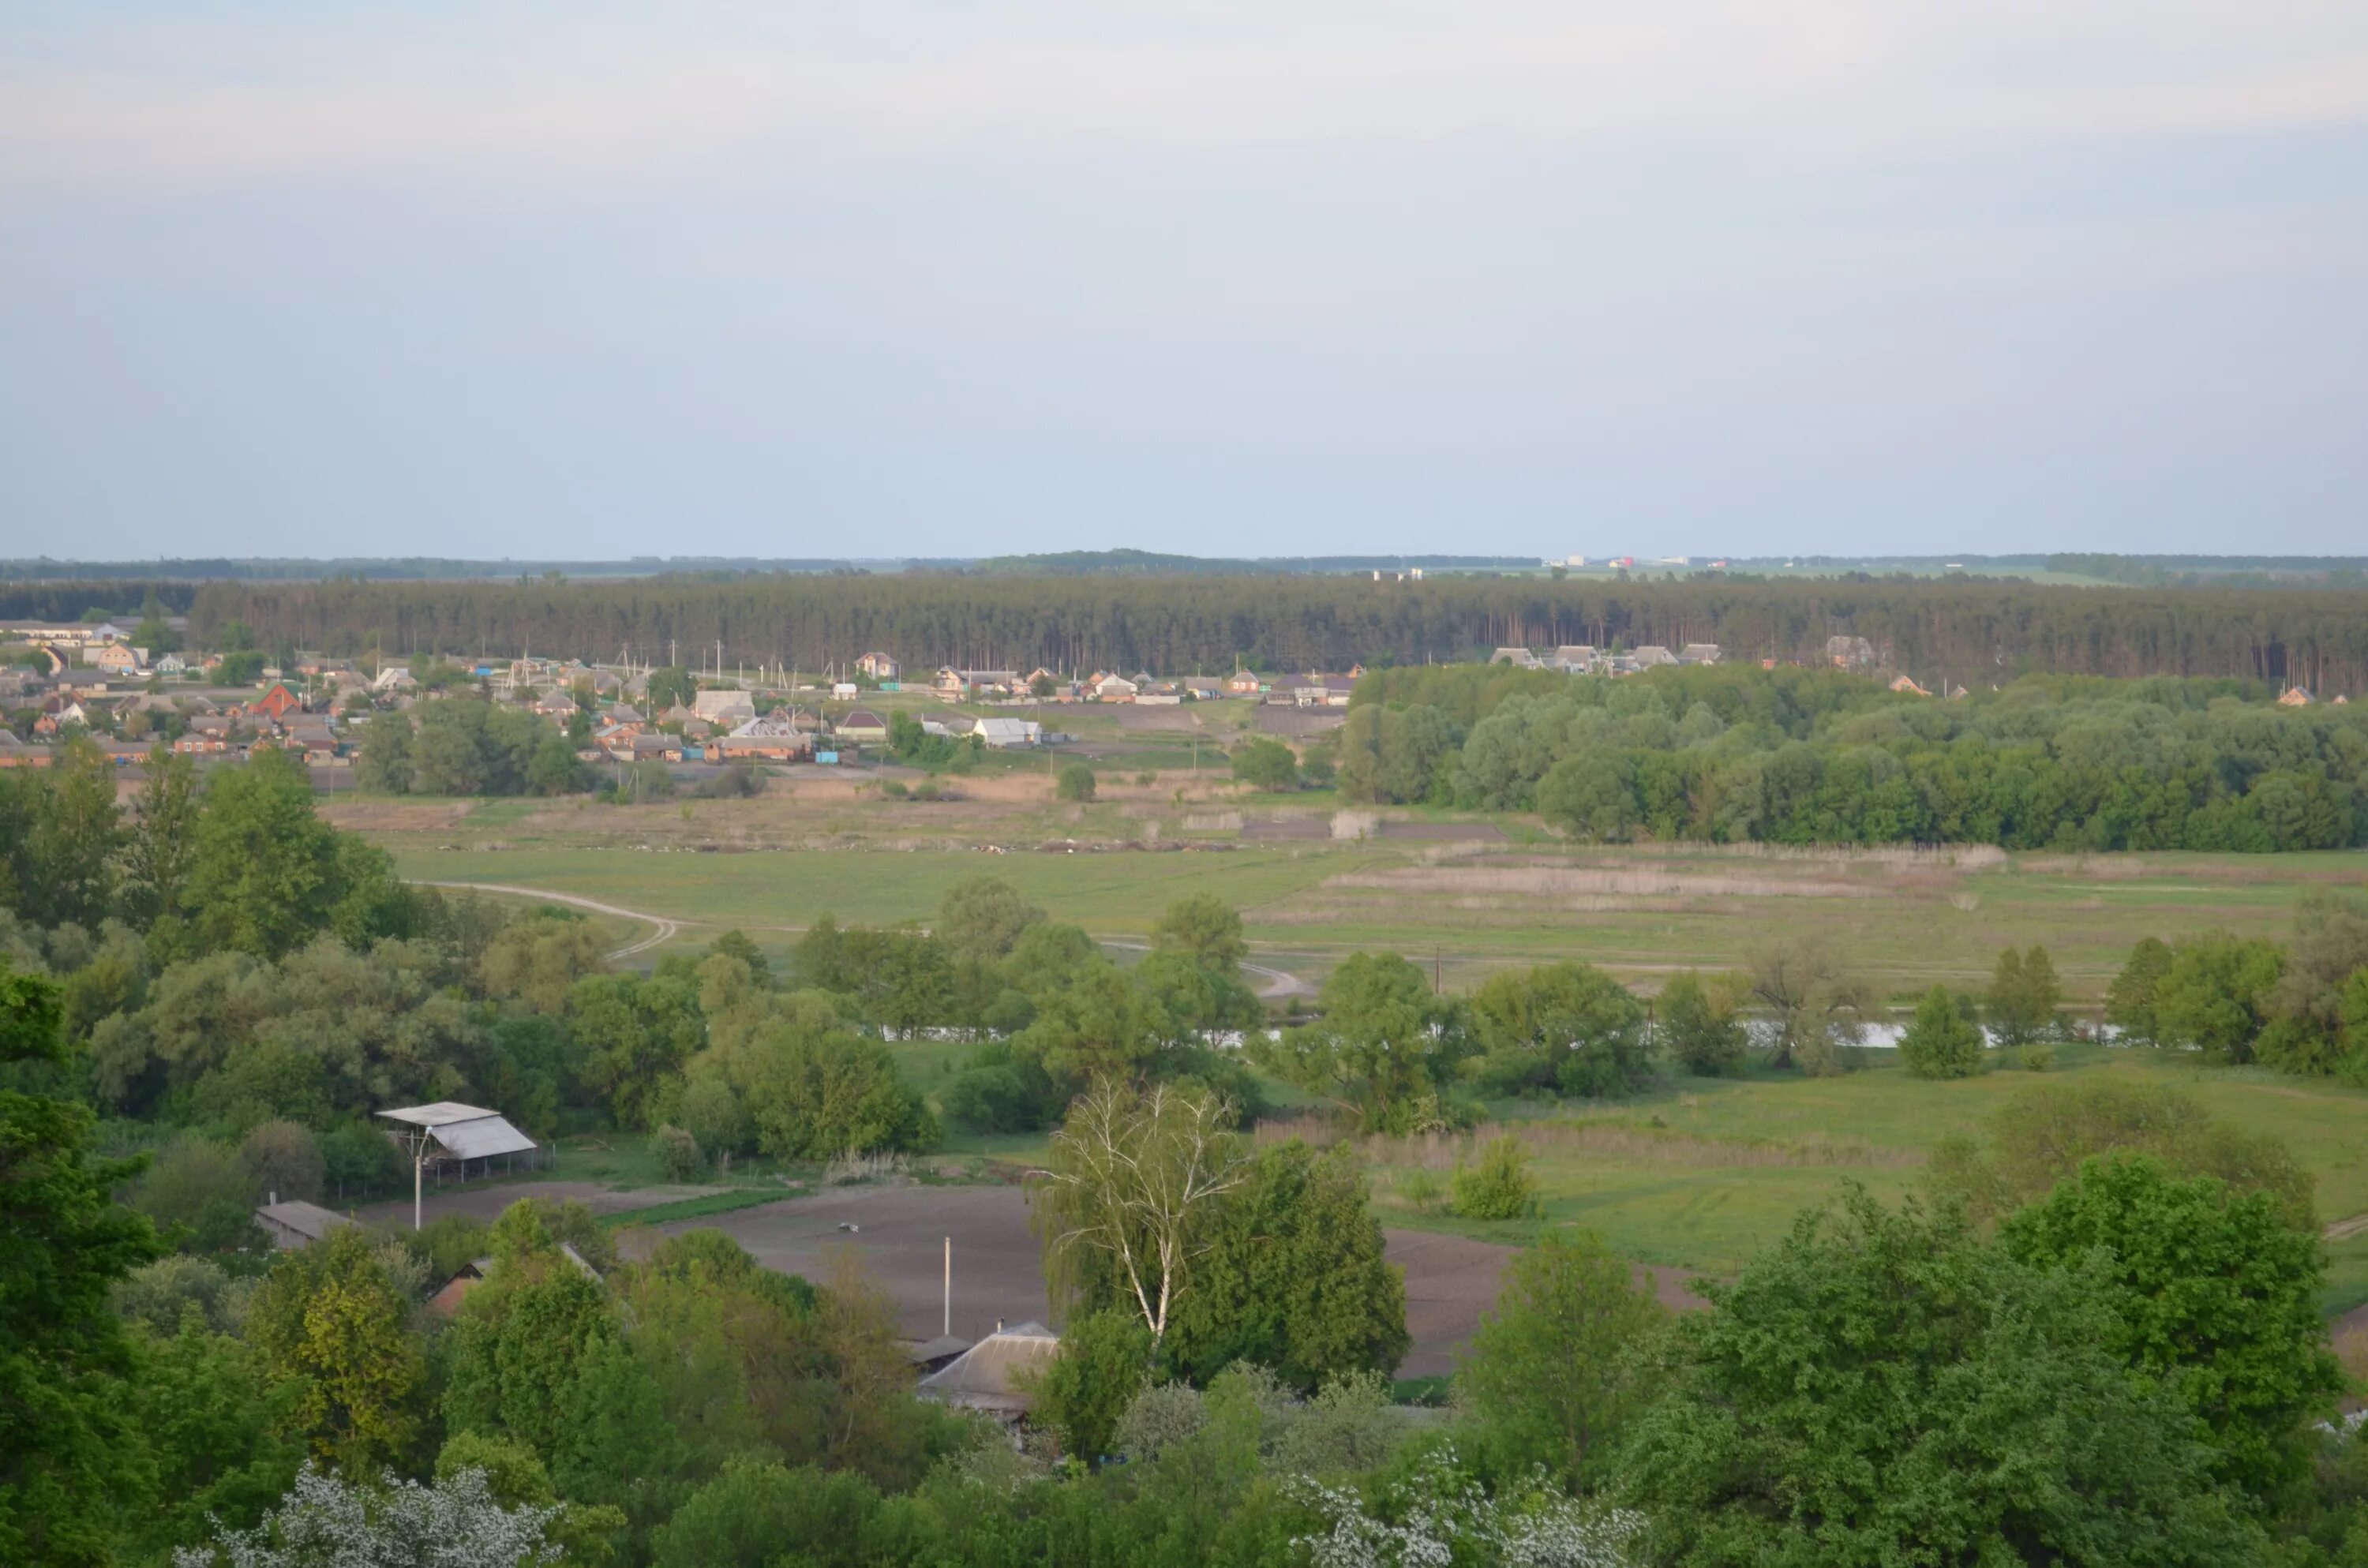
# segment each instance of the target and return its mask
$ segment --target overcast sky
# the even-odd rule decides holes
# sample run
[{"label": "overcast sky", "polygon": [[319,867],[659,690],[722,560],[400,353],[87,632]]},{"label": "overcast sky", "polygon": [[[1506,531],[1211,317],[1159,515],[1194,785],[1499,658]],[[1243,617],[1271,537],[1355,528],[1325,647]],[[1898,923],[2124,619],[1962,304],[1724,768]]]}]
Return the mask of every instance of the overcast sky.
[{"label": "overcast sky", "polygon": [[892,555],[1127,546],[1211,553],[2139,551],[2368,552],[2368,7],[2359,0],[1550,0],[734,4],[16,4],[0,10],[0,554]]}]

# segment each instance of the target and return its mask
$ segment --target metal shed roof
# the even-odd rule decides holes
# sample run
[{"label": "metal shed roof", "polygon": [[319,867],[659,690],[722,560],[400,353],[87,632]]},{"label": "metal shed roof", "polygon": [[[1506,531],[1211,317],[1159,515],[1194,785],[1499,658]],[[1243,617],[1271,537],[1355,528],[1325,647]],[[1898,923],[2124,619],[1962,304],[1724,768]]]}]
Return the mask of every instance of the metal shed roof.
[{"label": "metal shed roof", "polygon": [[437,1103],[378,1113],[381,1117],[426,1131],[435,1142],[457,1158],[474,1159],[536,1149],[537,1144],[496,1112],[450,1102]]}]

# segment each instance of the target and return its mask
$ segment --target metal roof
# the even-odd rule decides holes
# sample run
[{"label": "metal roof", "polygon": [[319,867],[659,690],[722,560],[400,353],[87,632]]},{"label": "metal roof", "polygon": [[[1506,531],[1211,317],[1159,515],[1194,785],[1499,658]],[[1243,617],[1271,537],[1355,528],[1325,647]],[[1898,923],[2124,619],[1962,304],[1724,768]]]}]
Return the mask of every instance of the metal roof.
[{"label": "metal roof", "polygon": [[424,1130],[439,1145],[457,1158],[472,1159],[533,1150],[539,1145],[497,1113],[451,1102],[438,1102],[428,1105],[377,1113],[383,1118]]},{"label": "metal roof", "polygon": [[378,1112],[378,1116],[416,1126],[431,1127],[493,1117],[498,1114],[489,1109],[447,1101]]},{"label": "metal roof", "polygon": [[260,1217],[296,1233],[318,1240],[333,1229],[357,1222],[347,1217],[309,1201],[291,1199],[256,1207],[256,1213]]}]

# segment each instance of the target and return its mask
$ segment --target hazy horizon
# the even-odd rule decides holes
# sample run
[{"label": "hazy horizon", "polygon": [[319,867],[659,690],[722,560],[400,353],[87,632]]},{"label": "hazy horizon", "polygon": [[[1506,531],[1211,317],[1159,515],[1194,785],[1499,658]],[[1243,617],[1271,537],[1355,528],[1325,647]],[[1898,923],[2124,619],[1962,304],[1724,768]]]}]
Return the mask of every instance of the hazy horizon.
[{"label": "hazy horizon", "polygon": [[810,6],[543,10],[489,5],[17,6],[0,31],[0,554],[65,557],[965,557],[1117,546],[1201,555],[1694,553],[2335,553],[2361,549],[2368,467],[2368,9],[2320,0],[1998,8],[1822,0],[1779,11],[1686,0],[1647,12],[1491,0],[1464,5]]}]

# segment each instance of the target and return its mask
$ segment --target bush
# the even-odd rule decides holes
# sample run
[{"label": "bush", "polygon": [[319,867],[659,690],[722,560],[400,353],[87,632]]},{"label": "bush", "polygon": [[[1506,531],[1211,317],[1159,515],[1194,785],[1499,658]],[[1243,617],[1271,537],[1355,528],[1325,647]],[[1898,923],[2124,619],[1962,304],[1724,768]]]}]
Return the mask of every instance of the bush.
[{"label": "bush", "polygon": [[1916,1015],[1897,1044],[1902,1064],[1915,1076],[1937,1079],[1956,1079],[1973,1075],[1983,1071],[1985,1043],[1978,1027],[1966,1016],[1967,1009],[1941,985],[1934,985],[1920,1001]]},{"label": "bush", "polygon": [[677,1181],[691,1181],[706,1173],[707,1162],[697,1139],[684,1129],[671,1125],[659,1127],[655,1137],[655,1146],[662,1166],[670,1179]]},{"label": "bush", "polygon": [[909,788],[903,780],[891,778],[881,783],[881,791],[884,799],[901,800],[908,798],[911,792]]},{"label": "bush", "polygon": [[357,1121],[336,1128],[320,1141],[325,1188],[336,1199],[408,1187],[411,1172],[402,1153],[382,1131]]},{"label": "bush", "polygon": [[1686,1072],[1702,1077],[1739,1074],[1745,1062],[1749,1036],[1737,1013],[1736,1000],[1730,985],[1706,986],[1696,972],[1689,971],[1671,977],[1658,996],[1656,1032],[1670,1054]]},{"label": "bush", "polygon": [[1299,784],[1299,761],[1290,747],[1279,741],[1261,738],[1246,741],[1230,754],[1233,776],[1260,790],[1273,792],[1292,790]]},{"label": "bush", "polygon": [[1095,800],[1097,791],[1096,778],[1090,767],[1082,763],[1071,763],[1061,768],[1056,779],[1056,794],[1058,799],[1064,801],[1087,802]]},{"label": "bush", "polygon": [[1535,1199],[1535,1185],[1527,1169],[1527,1153],[1519,1137],[1508,1133],[1491,1142],[1483,1151],[1477,1165],[1456,1170],[1452,1182],[1454,1212],[1463,1217],[1484,1220],[1508,1220],[1529,1213]]},{"label": "bush", "polygon": [[325,1171],[324,1156],[313,1135],[303,1127],[289,1120],[261,1122],[249,1132],[239,1148],[239,1159],[257,1191],[278,1194],[280,1199],[317,1200],[321,1197]]},{"label": "bush", "polygon": [[724,799],[754,797],[762,793],[765,787],[764,776],[753,764],[744,761],[733,763],[717,775],[700,783],[693,792],[700,799]]},{"label": "bush", "polygon": [[1115,1448],[1118,1426],[1146,1384],[1154,1342],[1141,1316],[1121,1309],[1087,1313],[1069,1323],[1056,1357],[1042,1373],[1033,1416],[1058,1434],[1064,1452],[1096,1465]]}]

